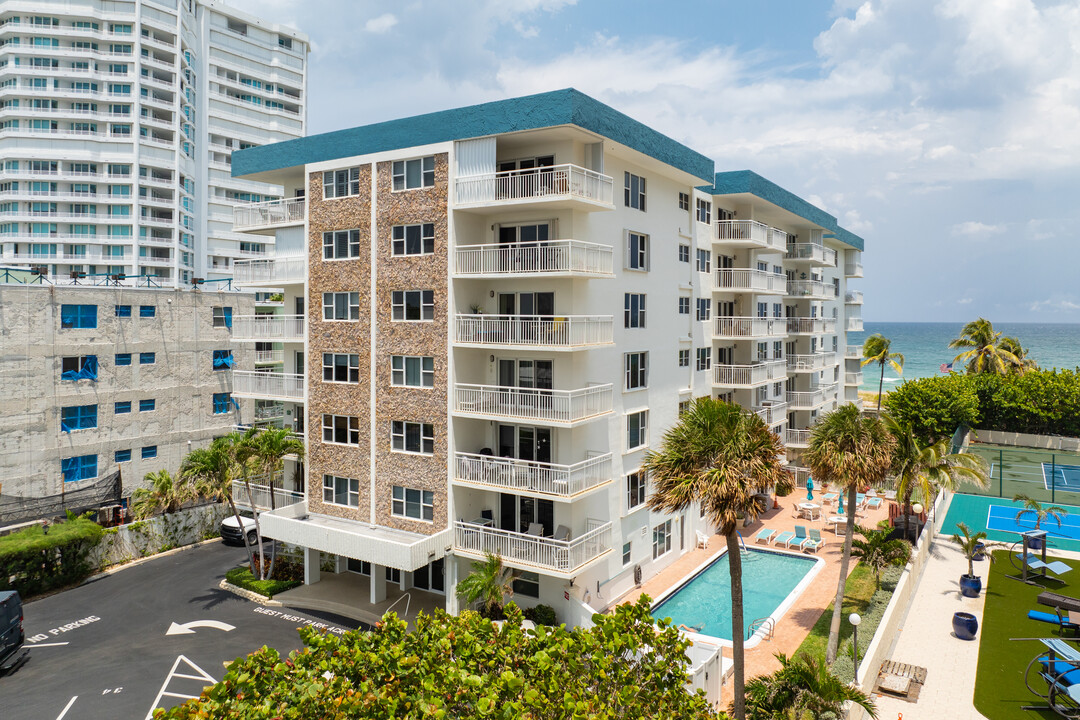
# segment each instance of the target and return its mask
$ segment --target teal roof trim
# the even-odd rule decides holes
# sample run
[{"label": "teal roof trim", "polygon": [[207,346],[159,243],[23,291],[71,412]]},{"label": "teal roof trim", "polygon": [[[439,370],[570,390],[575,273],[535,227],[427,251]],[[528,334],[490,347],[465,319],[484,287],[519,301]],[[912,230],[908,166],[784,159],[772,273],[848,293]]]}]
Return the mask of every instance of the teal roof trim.
[{"label": "teal roof trim", "polygon": [[864,250],[864,239],[840,227],[835,217],[776,184],[749,170],[716,173],[713,185],[699,188],[703,191],[715,195],[746,193],[754,195],[822,227],[829,231],[841,242],[859,250]]},{"label": "teal roof trim", "polygon": [[706,181],[713,181],[714,164],[711,159],[586,95],[572,88],[528,96],[497,101],[315,135],[239,151],[232,155],[232,175],[241,176],[341,158],[394,150],[422,145],[566,125],[574,125],[596,133]]}]

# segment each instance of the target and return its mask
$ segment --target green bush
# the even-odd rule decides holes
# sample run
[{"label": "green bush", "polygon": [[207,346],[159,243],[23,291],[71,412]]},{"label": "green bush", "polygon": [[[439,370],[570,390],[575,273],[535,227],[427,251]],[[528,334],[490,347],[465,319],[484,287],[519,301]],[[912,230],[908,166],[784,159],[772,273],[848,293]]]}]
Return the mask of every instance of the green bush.
[{"label": "green bush", "polygon": [[543,604],[524,610],[524,617],[538,624],[549,626],[554,626],[558,625],[557,616],[553,607]]},{"label": "green bush", "polygon": [[[877,631],[903,570],[900,566],[886,569],[882,574],[882,587],[873,594],[867,607],[860,613],[861,621],[859,628],[858,656],[861,663]],[[837,656],[831,667],[832,672],[844,682],[851,682],[854,678],[854,664],[852,656],[852,638],[849,637],[841,643]],[[845,616],[842,622],[847,624],[848,620]]]},{"label": "green bush", "polygon": [[88,519],[80,517],[48,526],[48,532],[36,525],[0,538],[0,590],[15,589],[25,598],[79,582],[89,576],[93,569],[89,562],[89,554],[105,534],[103,528]]},{"label": "green bush", "polygon": [[980,399],[971,376],[953,374],[905,381],[883,400],[883,407],[900,423],[911,427],[915,436],[924,442],[931,442],[950,437],[959,425],[977,427],[981,417]]},{"label": "green bush", "polygon": [[262,581],[255,579],[246,565],[226,571],[226,580],[233,585],[270,598],[277,594],[298,586],[303,582],[298,580],[266,580]]}]

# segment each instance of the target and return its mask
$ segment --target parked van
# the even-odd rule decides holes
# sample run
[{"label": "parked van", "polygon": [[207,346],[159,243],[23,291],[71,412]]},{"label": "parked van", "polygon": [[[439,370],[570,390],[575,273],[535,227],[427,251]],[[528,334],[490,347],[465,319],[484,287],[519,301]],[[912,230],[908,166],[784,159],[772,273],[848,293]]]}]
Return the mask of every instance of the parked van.
[{"label": "parked van", "polygon": [[25,636],[23,628],[23,612],[21,599],[17,591],[0,591],[0,674],[20,664],[25,660],[26,652],[19,653],[25,641]]}]

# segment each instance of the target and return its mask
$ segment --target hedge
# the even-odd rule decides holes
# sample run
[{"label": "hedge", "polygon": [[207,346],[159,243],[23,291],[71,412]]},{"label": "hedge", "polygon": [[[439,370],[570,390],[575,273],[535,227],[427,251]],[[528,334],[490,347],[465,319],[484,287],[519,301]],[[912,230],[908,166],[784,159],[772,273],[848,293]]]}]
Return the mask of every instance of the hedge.
[{"label": "hedge", "polygon": [[0,538],[0,590],[15,589],[25,598],[77,583],[89,576],[94,569],[89,561],[89,554],[102,538],[105,530],[89,519],[79,517],[48,526],[48,532],[36,525]]},{"label": "hedge", "polygon": [[231,584],[269,598],[277,594],[301,585],[303,581],[293,580],[256,580],[246,565],[226,571],[226,580]]}]

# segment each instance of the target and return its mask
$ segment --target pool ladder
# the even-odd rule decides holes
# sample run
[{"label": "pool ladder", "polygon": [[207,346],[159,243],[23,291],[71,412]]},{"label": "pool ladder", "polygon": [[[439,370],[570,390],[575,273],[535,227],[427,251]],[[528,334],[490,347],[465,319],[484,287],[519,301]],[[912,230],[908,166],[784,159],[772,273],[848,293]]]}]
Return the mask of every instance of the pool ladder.
[{"label": "pool ladder", "polygon": [[763,628],[766,630],[765,637],[766,640],[771,640],[773,636],[775,625],[774,621],[772,617],[764,617],[753,620],[749,625],[747,631],[747,640],[749,640],[758,629]]}]

